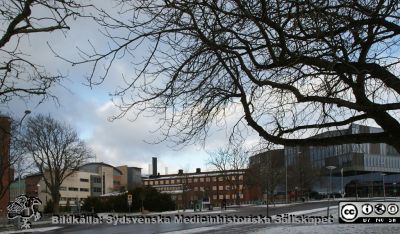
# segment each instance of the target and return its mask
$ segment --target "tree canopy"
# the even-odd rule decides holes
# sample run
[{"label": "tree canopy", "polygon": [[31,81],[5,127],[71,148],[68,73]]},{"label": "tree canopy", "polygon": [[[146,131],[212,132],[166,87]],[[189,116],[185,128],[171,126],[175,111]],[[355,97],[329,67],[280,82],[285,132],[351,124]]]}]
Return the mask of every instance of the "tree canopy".
[{"label": "tree canopy", "polygon": [[33,162],[42,176],[46,186],[49,190],[51,196],[55,213],[59,211],[60,192],[60,187],[66,178],[74,173],[82,165],[89,160],[93,156],[91,152],[84,142],[79,138],[75,130],[71,127],[63,123],[58,121],[50,116],[38,115],[37,116],[28,118],[26,125],[26,130],[23,134],[22,140],[22,144],[26,153],[32,156]]},{"label": "tree canopy", "polygon": [[[398,65],[399,59],[399,2],[395,0],[382,1],[374,0],[353,1],[289,0],[280,1],[272,0],[255,1],[229,0],[205,1],[179,0],[154,1],[148,0],[127,0],[118,2],[122,9],[118,17],[104,12],[96,19],[104,29],[105,35],[112,39],[108,49],[91,50],[81,55],[86,58],[73,64],[92,63],[94,67],[89,76],[90,83],[102,82],[117,59],[122,57],[131,59],[134,71],[123,76],[126,86],[116,91],[115,96],[121,98],[118,102],[122,112],[116,118],[129,114],[137,115],[146,110],[164,116],[161,126],[164,135],[182,143],[205,139],[212,124],[224,121],[230,108],[241,108],[241,116],[232,133],[238,133],[241,126],[250,126],[262,138],[269,142],[285,145],[323,145],[348,143],[383,142],[391,144],[400,152],[400,124],[398,120],[400,85]],[[372,133],[354,133],[345,135],[314,138],[307,137],[320,131],[342,128],[352,123],[364,122],[378,124],[384,131]]]}]

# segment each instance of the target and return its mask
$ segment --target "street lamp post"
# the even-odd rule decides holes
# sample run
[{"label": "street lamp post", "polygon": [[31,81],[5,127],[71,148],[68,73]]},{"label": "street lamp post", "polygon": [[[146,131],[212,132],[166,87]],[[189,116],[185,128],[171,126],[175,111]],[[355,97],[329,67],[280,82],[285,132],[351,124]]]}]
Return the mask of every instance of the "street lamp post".
[{"label": "street lamp post", "polygon": [[345,194],[345,192],[343,184],[343,167],[341,170],[341,191],[342,189],[341,194],[342,198],[344,198]]},{"label": "street lamp post", "polygon": [[386,174],[385,173],[381,173],[382,177],[382,182],[383,190],[384,202],[386,200],[385,185],[384,178]]},{"label": "street lamp post", "polygon": [[327,213],[327,217],[329,217],[330,200],[330,198],[331,194],[332,196],[332,170],[333,170],[337,167],[333,166],[329,166],[325,167],[329,170],[330,170],[330,192],[328,196],[328,204]]},{"label": "street lamp post", "polygon": [[286,198],[286,205],[288,202],[288,181],[287,166],[287,154],[284,155],[285,159],[285,182]]},{"label": "street lamp post", "polygon": [[[19,157],[18,162],[18,191],[19,195],[21,195],[21,160]],[[21,119],[19,123],[19,128],[21,132],[22,123],[26,116],[30,114],[32,112],[29,110],[25,110],[24,115]]]}]

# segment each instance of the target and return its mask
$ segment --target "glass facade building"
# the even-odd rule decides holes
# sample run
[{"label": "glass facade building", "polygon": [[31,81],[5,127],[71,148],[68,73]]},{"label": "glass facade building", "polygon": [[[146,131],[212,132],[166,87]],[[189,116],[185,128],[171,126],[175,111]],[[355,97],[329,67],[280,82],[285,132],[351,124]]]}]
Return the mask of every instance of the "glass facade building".
[{"label": "glass facade building", "polygon": [[[318,178],[314,180],[311,190],[321,193],[328,193],[329,177],[329,171],[328,166],[333,166],[336,168],[332,170],[332,193],[339,193],[345,192],[348,196],[378,196],[383,194],[383,182],[387,191],[392,191],[392,195],[400,196],[400,154],[390,145],[383,143],[365,143],[361,144],[347,144],[324,146],[305,146],[285,147],[283,152],[284,162],[284,167],[289,168],[299,168],[298,165],[307,165],[307,170],[311,170],[315,171]],[[346,129],[325,132],[311,137],[316,138],[331,136],[336,136],[359,133],[374,133],[381,132],[383,129],[362,125],[352,124]]]},{"label": "glass facade building", "polygon": [[[321,174],[327,174],[330,172],[325,168],[328,166],[334,166],[337,168],[332,172],[335,174],[341,173],[343,168],[343,174],[346,176],[375,172],[396,173],[400,173],[400,154],[391,146],[384,143],[365,143],[363,144],[348,144],[325,146],[293,147],[285,147],[284,152],[288,165],[296,163],[301,154],[310,161],[314,169],[321,170]],[[328,132],[326,132],[313,137],[321,137],[360,133],[371,133],[383,131],[381,129],[367,126],[353,124],[348,129]]]}]

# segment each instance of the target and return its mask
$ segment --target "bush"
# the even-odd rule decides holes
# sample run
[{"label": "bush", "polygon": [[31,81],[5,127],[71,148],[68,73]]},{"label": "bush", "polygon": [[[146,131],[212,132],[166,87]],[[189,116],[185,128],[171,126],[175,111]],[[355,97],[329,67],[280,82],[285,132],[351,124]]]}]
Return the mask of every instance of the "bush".
[{"label": "bush", "polygon": [[60,207],[60,210],[63,212],[70,212],[71,211],[70,200],[68,199],[66,203],[66,206],[64,207]]},{"label": "bush", "polygon": [[84,203],[81,208],[83,210],[81,211],[93,212],[97,213],[106,211],[107,210],[108,210],[107,204],[103,204],[99,197],[89,197],[84,200]]},{"label": "bush", "polygon": [[[167,211],[175,209],[175,205],[170,196],[171,195],[159,193],[156,189],[149,187],[140,187],[128,192],[133,196],[132,202],[131,211],[140,211],[143,199],[143,205],[145,210],[161,212],[162,211]],[[128,212],[129,208],[127,204],[127,194],[122,194],[124,195],[105,197],[89,197],[85,199],[84,203],[81,208],[83,210],[81,211],[92,212],[92,206],[95,213],[103,212],[109,212],[113,211],[118,212]]]},{"label": "bush", "polygon": [[45,205],[44,209],[44,213],[53,213],[54,209],[53,203],[52,200],[48,200]]}]

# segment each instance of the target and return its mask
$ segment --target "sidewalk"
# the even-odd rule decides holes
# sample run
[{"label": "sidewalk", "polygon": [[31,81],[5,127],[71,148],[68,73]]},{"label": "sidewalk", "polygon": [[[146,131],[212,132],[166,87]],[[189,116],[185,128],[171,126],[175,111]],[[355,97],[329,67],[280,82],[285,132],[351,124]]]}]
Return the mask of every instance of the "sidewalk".
[{"label": "sidewalk", "polygon": [[[338,224],[338,208],[337,206],[332,209],[332,206],[330,209],[330,214],[334,217],[334,222],[330,224],[311,225],[298,224],[273,226],[260,229],[250,233],[253,234],[303,234],[317,234],[321,233],[328,234],[335,234],[339,233],[344,234],[365,234],[363,233],[372,234],[396,234],[400,233],[400,225],[392,224]],[[307,213],[307,215],[311,216],[326,216],[326,207],[323,211]]]}]

